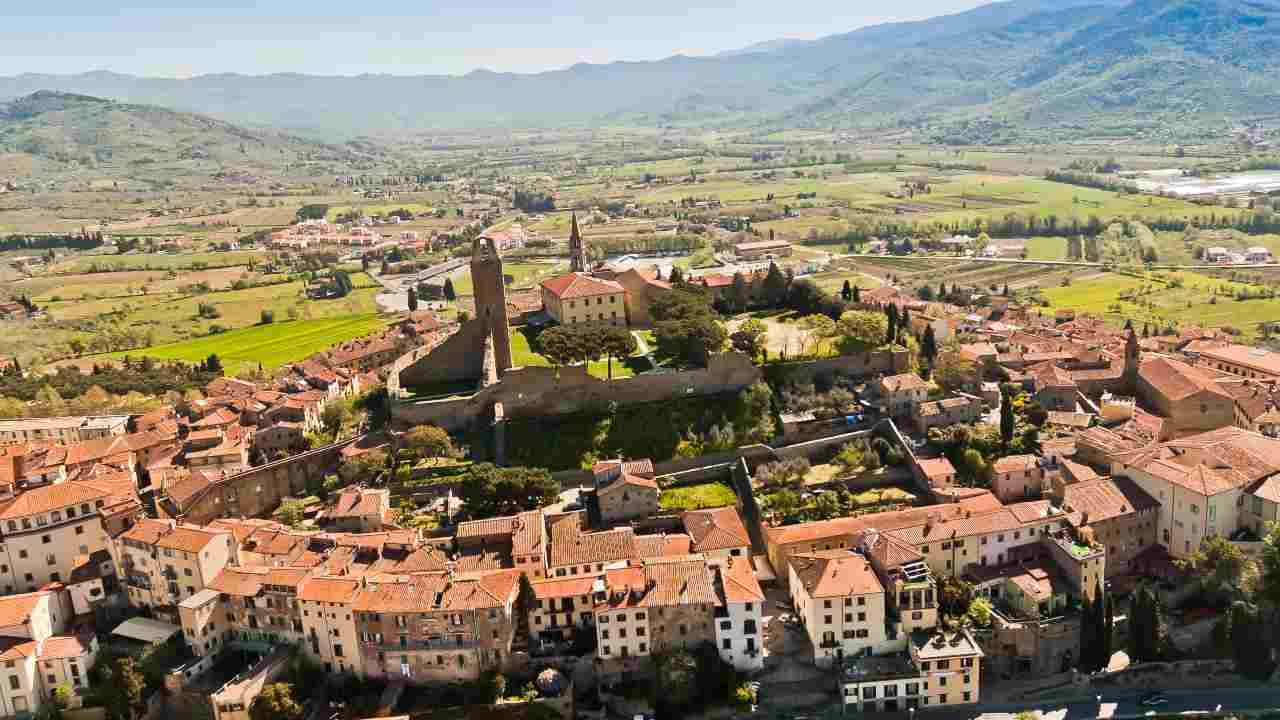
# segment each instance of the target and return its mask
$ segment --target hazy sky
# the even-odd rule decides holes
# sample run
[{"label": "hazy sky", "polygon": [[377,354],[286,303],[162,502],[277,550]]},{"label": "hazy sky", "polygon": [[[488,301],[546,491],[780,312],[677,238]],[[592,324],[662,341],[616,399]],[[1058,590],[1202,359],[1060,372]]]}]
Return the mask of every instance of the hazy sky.
[{"label": "hazy sky", "polygon": [[410,74],[438,73],[459,74],[478,68],[529,73],[584,62],[657,59],[675,54],[706,55],[780,37],[813,38],[882,22],[921,19],[983,5],[983,0],[911,0],[899,4],[876,0],[810,0],[795,5],[775,0],[549,0],[534,2],[515,0],[374,0],[225,0],[203,3],[190,0],[63,0],[56,2],[5,1],[0,26],[0,75],[34,72],[71,73],[100,69],[151,76],[179,77],[217,72],[342,74],[377,73]]}]

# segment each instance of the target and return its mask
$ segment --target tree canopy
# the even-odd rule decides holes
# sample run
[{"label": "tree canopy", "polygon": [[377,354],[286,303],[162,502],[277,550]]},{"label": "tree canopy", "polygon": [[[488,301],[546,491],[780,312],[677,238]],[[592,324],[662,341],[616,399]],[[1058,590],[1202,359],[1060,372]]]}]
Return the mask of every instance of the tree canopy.
[{"label": "tree canopy", "polygon": [[550,505],[558,499],[560,487],[547,470],[539,468],[515,467],[498,467],[489,463],[481,463],[470,467],[458,487],[458,494],[465,504],[468,515],[473,519],[479,519],[509,515]]}]

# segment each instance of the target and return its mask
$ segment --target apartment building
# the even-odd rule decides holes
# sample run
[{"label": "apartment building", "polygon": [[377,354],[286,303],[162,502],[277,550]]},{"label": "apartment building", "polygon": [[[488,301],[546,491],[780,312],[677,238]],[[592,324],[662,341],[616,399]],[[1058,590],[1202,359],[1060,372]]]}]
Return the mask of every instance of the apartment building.
[{"label": "apartment building", "polygon": [[509,570],[488,573],[473,577],[452,576],[445,573],[415,575],[403,582],[368,582],[352,603],[363,671],[366,676],[381,677],[403,676],[412,682],[474,679],[486,670],[499,667],[510,654],[514,633],[513,610],[518,588],[518,572]]},{"label": "apartment building", "polygon": [[12,494],[0,503],[0,540],[4,541],[0,554],[0,580],[6,593],[29,592],[52,582],[67,582],[77,564],[76,559],[109,548],[109,541],[100,513],[113,497],[115,489],[104,483],[69,481],[38,486]]},{"label": "apartment building", "polygon": [[998,459],[993,463],[992,491],[1003,503],[1009,503],[1038,498],[1043,490],[1045,472],[1036,455],[1023,454],[1003,457]]},{"label": "apartment building", "polygon": [[0,443],[9,442],[55,442],[61,444],[70,444],[97,439],[121,436],[127,432],[129,415],[117,416],[76,416],[41,418],[8,418],[0,419]]},{"label": "apartment building", "polygon": [[594,612],[593,592],[598,578],[591,576],[546,579],[531,583],[536,600],[528,612],[527,624],[529,629],[531,645],[536,649],[549,650],[573,642],[578,632],[583,630],[593,632]]},{"label": "apartment building", "polygon": [[1157,542],[1159,519],[1161,508],[1160,503],[1129,478],[1095,478],[1063,486],[1055,492],[1055,496],[1067,513],[1079,513],[1081,526],[1091,528],[1095,539],[1103,544],[1106,554],[1106,576],[1112,577],[1128,573],[1132,561]]},{"label": "apartment building", "polygon": [[953,632],[939,631],[929,635],[915,635],[908,644],[909,656],[920,670],[923,681],[922,689],[925,693],[921,705],[931,707],[977,703],[980,699],[980,676],[981,660],[984,654],[972,635],[965,631]]},{"label": "apartment building", "polygon": [[741,672],[753,672],[763,668],[763,645],[764,637],[763,610],[766,599],[748,557],[729,557],[712,568],[719,600],[714,613],[716,645],[723,660]]},{"label": "apartment building", "polygon": [[626,289],[617,282],[594,277],[582,272],[571,272],[540,283],[544,310],[558,323],[564,325],[591,322],[598,322],[613,325],[627,325],[626,302]]},{"label": "apartment building", "polygon": [[307,653],[324,667],[326,673],[341,672],[363,673],[362,658],[354,617],[354,601],[361,588],[359,580],[347,578],[315,577],[304,581],[298,589],[297,599],[301,607],[303,632],[306,638],[303,646]]},{"label": "apartment building", "polygon": [[788,568],[791,597],[796,612],[814,647],[815,664],[824,667],[840,662],[846,657],[881,654],[890,650],[890,640],[897,640],[896,631],[892,638],[886,628],[884,589],[866,557],[847,550],[827,550],[791,556]]},{"label": "apartment building", "polygon": [[1184,557],[1196,551],[1206,538],[1216,536],[1229,536],[1242,527],[1254,527],[1256,519],[1250,488],[1266,489],[1266,480],[1280,471],[1280,441],[1236,427],[1223,427],[1215,430],[1161,443],[1151,447],[1114,454],[1112,458],[1112,476],[1130,479],[1159,505],[1157,541],[1175,557]]},{"label": "apartment building", "polygon": [[552,517],[550,521],[550,545],[548,557],[547,577],[560,577],[603,574],[607,565],[640,557],[634,531],[630,528],[618,528],[606,531],[590,532],[585,531],[585,512],[576,512]]},{"label": "apartment building", "polygon": [[332,508],[324,511],[318,522],[329,529],[346,532],[376,532],[382,529],[385,524],[390,524],[390,490],[386,488],[374,488],[352,487],[342,490]]},{"label": "apartment building", "polygon": [[461,555],[494,555],[498,558],[496,567],[513,567],[535,580],[547,576],[547,529],[542,510],[533,510],[514,515],[459,523],[455,536],[457,546]]},{"label": "apartment building", "polygon": [[50,701],[55,687],[66,685],[74,689],[87,688],[89,671],[93,665],[97,650],[96,640],[91,637],[62,635],[72,614],[70,599],[65,591],[40,591],[0,597],[0,661],[4,667],[0,684],[0,715],[8,717],[38,712]]},{"label": "apartment building", "polygon": [[[694,647],[704,642],[715,642],[716,636],[713,621],[719,599],[706,561],[697,555],[691,556],[635,560],[606,569],[601,589],[594,593],[594,611],[597,636],[597,658],[620,668],[630,667],[626,661],[670,649]],[[619,667],[615,661],[624,661]]]},{"label": "apartment building", "polygon": [[236,545],[234,537],[230,532],[204,527],[177,523],[171,520],[143,519],[116,538],[113,546],[114,554],[122,575],[130,604],[135,607],[176,613],[175,606],[204,589],[236,558]]},{"label": "apartment building", "polygon": [[979,397],[966,394],[958,394],[957,396],[934,401],[916,404],[914,419],[918,432],[927,433],[930,428],[975,422],[981,413],[982,401]]}]

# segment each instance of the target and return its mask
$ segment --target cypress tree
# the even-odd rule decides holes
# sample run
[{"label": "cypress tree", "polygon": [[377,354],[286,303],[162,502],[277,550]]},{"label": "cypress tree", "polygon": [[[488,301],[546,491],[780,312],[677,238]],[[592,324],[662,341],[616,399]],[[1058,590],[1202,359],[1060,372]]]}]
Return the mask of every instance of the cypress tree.
[{"label": "cypress tree", "polygon": [[1114,651],[1113,646],[1115,635],[1114,600],[1109,594],[1105,598],[1105,617],[1103,631],[1102,642],[1104,661],[1104,667],[1108,664]]}]

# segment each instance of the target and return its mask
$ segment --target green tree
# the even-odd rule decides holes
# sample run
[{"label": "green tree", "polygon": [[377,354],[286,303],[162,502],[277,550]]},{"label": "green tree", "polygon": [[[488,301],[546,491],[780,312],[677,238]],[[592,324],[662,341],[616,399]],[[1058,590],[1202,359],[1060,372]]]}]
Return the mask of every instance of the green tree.
[{"label": "green tree", "polygon": [[741,312],[747,309],[750,304],[750,290],[746,282],[745,278],[741,272],[734,272],[731,290],[732,306],[733,312]]},{"label": "green tree", "polygon": [[931,369],[937,359],[938,350],[935,333],[932,324],[927,324],[921,340],[920,351],[921,356]]},{"label": "green tree", "polygon": [[612,367],[614,359],[621,359],[629,357],[637,351],[638,344],[633,334],[625,327],[609,325],[600,325],[597,334],[597,350],[608,358],[608,377],[612,381]]},{"label": "green tree", "polygon": [[456,454],[456,450],[449,434],[441,428],[428,424],[415,426],[404,435],[404,442],[407,448],[412,449],[419,458],[432,458],[433,464],[437,459],[451,457]]},{"label": "green tree", "polygon": [[280,504],[274,512],[273,517],[279,522],[290,527],[302,527],[305,517],[305,510],[306,504],[303,500],[295,498],[287,498],[282,500]]},{"label": "green tree", "polygon": [[1256,680],[1264,680],[1270,677],[1275,666],[1271,659],[1270,647],[1266,641],[1270,633],[1264,614],[1257,606],[1243,601],[1236,601],[1232,606],[1230,612],[1230,626],[1232,655],[1236,662],[1237,671]]},{"label": "green tree", "polygon": [[469,516],[474,519],[511,515],[519,512],[541,508],[556,502],[559,496],[560,486],[545,469],[520,467],[500,468],[488,463],[481,463],[470,467],[458,486],[458,494],[464,503]]},{"label": "green tree", "polygon": [[358,483],[371,482],[387,468],[388,456],[385,450],[375,449],[360,454],[346,460],[338,467],[338,475],[347,483]]},{"label": "green tree", "polygon": [[1221,536],[1213,536],[1204,540],[1196,551],[1184,559],[1175,561],[1178,567],[1187,572],[1195,585],[1213,601],[1222,602],[1248,593],[1252,588],[1255,573],[1253,563],[1238,546]]},{"label": "green tree", "polygon": [[845,302],[849,302],[853,301],[854,295],[854,291],[850,282],[847,278],[842,285],[841,296]]},{"label": "green tree", "polygon": [[1013,439],[1015,428],[1015,417],[1012,398],[1007,390],[1002,390],[1001,396],[1000,417],[1000,427],[1001,439],[1003,448],[1008,449]]},{"label": "green tree", "polygon": [[274,323],[274,310],[264,309],[260,313],[260,324],[265,325]]},{"label": "green tree", "polygon": [[416,312],[418,308],[418,299],[416,289],[411,286],[408,290],[407,301],[407,305],[409,312]]},{"label": "green tree", "polygon": [[763,282],[762,290],[765,302],[770,307],[781,307],[787,297],[787,280],[776,264],[771,262]]},{"label": "green tree", "polygon": [[887,319],[883,313],[861,310],[855,310],[843,313],[837,325],[838,338],[836,344],[838,350],[843,354],[851,354],[879,346],[883,341],[888,332]]},{"label": "green tree", "polygon": [[587,324],[576,324],[574,325],[558,325],[542,331],[537,338],[537,344],[541,354],[559,368],[584,362],[597,355],[593,334]]},{"label": "green tree", "polygon": [[447,277],[444,282],[443,287],[443,295],[446,300],[451,301],[455,301],[457,297],[455,289],[451,279]]},{"label": "green tree", "polygon": [[326,218],[330,209],[329,205],[319,204],[308,204],[299,208],[296,213],[296,218],[298,222],[309,220],[318,220]]},{"label": "green tree", "polygon": [[721,352],[729,336],[722,323],[709,316],[702,316],[681,320],[657,322],[654,327],[655,353],[659,358],[684,366],[706,367],[712,354]]},{"label": "green tree", "polygon": [[251,720],[300,720],[304,709],[294,698],[294,690],[292,686],[286,683],[277,682],[266,685],[250,707],[249,713]]},{"label": "green tree", "polygon": [[754,359],[760,356],[765,348],[765,342],[767,335],[767,326],[760,320],[750,318],[741,324],[737,330],[730,335],[731,344],[734,350]]},{"label": "green tree", "polygon": [[352,416],[350,409],[345,402],[331,401],[325,405],[321,415],[321,423],[324,430],[335,443],[343,426],[351,420]]},{"label": "green tree", "polygon": [[1163,604],[1155,590],[1148,584],[1143,583],[1133,594],[1130,602],[1128,655],[1136,662],[1158,661],[1163,653],[1165,630],[1163,615]]}]

